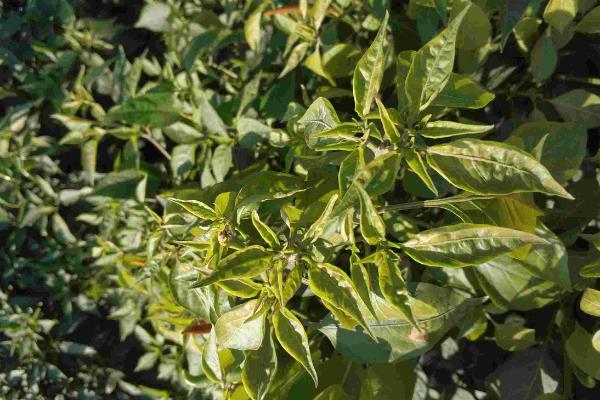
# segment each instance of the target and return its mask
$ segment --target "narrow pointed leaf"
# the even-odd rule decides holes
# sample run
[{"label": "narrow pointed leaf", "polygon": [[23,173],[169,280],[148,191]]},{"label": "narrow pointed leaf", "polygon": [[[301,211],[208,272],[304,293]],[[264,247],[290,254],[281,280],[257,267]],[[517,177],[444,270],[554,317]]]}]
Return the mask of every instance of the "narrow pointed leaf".
[{"label": "narrow pointed leaf", "polygon": [[213,274],[193,285],[192,288],[203,287],[223,280],[239,278],[251,278],[265,271],[270,265],[272,257],[272,253],[259,246],[250,246],[235,252],[224,258],[218,263],[217,268]]},{"label": "narrow pointed leaf", "polygon": [[358,115],[362,117],[368,114],[371,108],[372,103],[379,90],[384,71],[384,63],[385,55],[384,44],[387,25],[389,15],[386,13],[378,32],[372,44],[356,65],[353,76],[353,92],[355,103],[355,110]]},{"label": "narrow pointed leaf", "polygon": [[282,308],[273,314],[273,323],[278,341],[285,350],[287,352],[305,368],[315,383],[315,388],[318,384],[318,377],[311,357],[311,353],[306,333],[302,324],[287,308]]}]

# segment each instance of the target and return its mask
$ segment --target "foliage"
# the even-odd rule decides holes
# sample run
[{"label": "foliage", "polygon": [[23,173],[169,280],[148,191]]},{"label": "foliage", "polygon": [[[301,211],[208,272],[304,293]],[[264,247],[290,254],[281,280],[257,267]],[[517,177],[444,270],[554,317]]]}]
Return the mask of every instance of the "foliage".
[{"label": "foliage", "polygon": [[335,0],[304,1],[155,0],[133,5],[118,1],[31,0],[1,3],[0,102],[4,115],[0,121],[0,258],[3,265],[0,290],[0,393],[10,399],[62,398],[383,399],[591,399],[600,376],[600,275],[598,117],[600,110],[598,35],[600,7],[595,0],[512,1],[412,0],[406,2]]}]

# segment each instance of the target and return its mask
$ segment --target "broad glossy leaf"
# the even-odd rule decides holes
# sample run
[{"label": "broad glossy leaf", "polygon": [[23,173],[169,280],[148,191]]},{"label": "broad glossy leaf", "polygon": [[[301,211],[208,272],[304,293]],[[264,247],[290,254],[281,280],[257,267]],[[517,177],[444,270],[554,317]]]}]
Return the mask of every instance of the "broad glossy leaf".
[{"label": "broad glossy leaf", "polygon": [[577,0],[549,0],[543,14],[543,17],[546,22],[555,28],[561,33],[573,20],[577,12]]},{"label": "broad glossy leaf", "polygon": [[375,245],[386,239],[385,238],[385,225],[372,202],[368,193],[358,184],[354,186],[356,188],[360,202],[360,230],[363,237],[370,245]]},{"label": "broad glossy leaf", "polygon": [[135,170],[124,170],[117,172],[113,172],[105,176],[96,186],[92,195],[109,197],[119,199],[127,199],[134,198],[140,202],[144,201],[146,190],[147,175],[142,172]]},{"label": "broad glossy leaf", "polygon": [[362,381],[360,392],[358,400],[395,400],[404,398],[409,399],[414,399],[413,394],[416,381],[415,363],[411,361],[389,364],[373,364],[368,366],[365,371],[365,375]]},{"label": "broad glossy leaf", "polygon": [[600,33],[600,6],[593,9],[587,13],[577,25],[575,29],[578,32],[590,34],[596,34]]},{"label": "broad glossy leaf", "polygon": [[420,112],[429,106],[446,85],[451,75],[454,63],[456,35],[466,13],[470,7],[466,6],[450,23],[448,27],[419,50],[414,57],[405,82],[405,88],[409,105],[409,122],[415,122]]},{"label": "broad glossy leaf", "polygon": [[434,139],[438,139],[457,136],[472,135],[477,135],[489,132],[494,128],[494,125],[480,125],[468,124],[450,121],[434,121],[432,122],[428,122],[424,128],[419,131],[420,134],[425,137]]},{"label": "broad glossy leaf", "polygon": [[529,0],[501,0],[500,4],[501,24],[501,45],[504,47],[509,36],[516,24],[522,17],[527,7],[532,2]]},{"label": "broad glossy leaf", "polygon": [[328,80],[331,85],[335,86],[335,81],[327,72],[324,68],[322,59],[319,47],[316,47],[314,51],[306,59],[304,63],[305,66],[316,74]]},{"label": "broad glossy leaf", "polygon": [[339,268],[333,265],[325,263],[315,263],[309,266],[309,287],[316,295],[330,304],[355,321],[352,327],[357,323],[361,325],[365,330],[371,334],[360,306],[362,301],[355,288],[350,278]]},{"label": "broad glossy leaf", "polygon": [[562,294],[562,289],[554,282],[539,278],[522,262],[508,256],[502,256],[468,270],[475,275],[477,281],[483,290],[495,304],[502,308],[518,310],[531,310],[540,308],[559,299]]},{"label": "broad glossy leaf", "polygon": [[536,400],[539,395],[546,393],[552,393],[558,389],[560,377],[560,371],[552,359],[544,348],[540,347],[517,352],[513,355],[503,364],[499,368],[486,378],[486,385],[491,393],[497,398],[501,400],[511,400],[515,399],[532,400]]},{"label": "broad glossy leaf", "polygon": [[249,396],[254,400],[265,400],[278,368],[278,361],[272,332],[268,330],[266,335],[263,340],[261,346],[255,351],[249,351],[245,353],[245,360],[242,372],[242,381],[245,389]]},{"label": "broad glossy leaf", "polygon": [[492,26],[487,15],[476,3],[472,3],[471,6],[465,15],[462,23],[458,30],[456,38],[456,47],[460,49],[471,50],[479,49],[487,44],[490,39],[492,31]]},{"label": "broad glossy leaf", "polygon": [[532,50],[530,61],[530,69],[534,79],[539,82],[549,78],[554,72],[558,62],[558,55],[550,33],[550,29],[547,29],[543,35],[538,40]]},{"label": "broad glossy leaf", "polygon": [[324,53],[322,57],[323,67],[326,72],[331,76],[335,78],[340,78],[352,75],[354,67],[360,59],[361,55],[360,49],[351,43],[337,43]]},{"label": "broad glossy leaf", "polygon": [[156,32],[163,32],[169,29],[169,17],[171,13],[170,5],[162,3],[147,3],[142,9],[139,19],[135,24],[135,28],[144,28]]},{"label": "broad glossy leaf", "polygon": [[174,89],[172,85],[168,84],[163,84],[152,89],[144,94],[131,98],[124,103],[114,107],[109,110],[105,117],[105,122],[110,123],[117,121],[123,121],[130,124],[147,125],[158,127],[164,127],[172,124],[176,122],[180,119],[180,111],[175,107],[174,98]]},{"label": "broad glossy leaf", "polygon": [[226,296],[222,291],[218,291],[210,287],[190,289],[194,279],[198,276],[198,272],[192,269],[190,265],[181,262],[175,264],[169,275],[169,288],[173,297],[177,303],[202,320],[215,323],[221,314],[229,309]]},{"label": "broad glossy leaf", "polygon": [[355,104],[355,110],[358,115],[363,117],[369,113],[371,108],[372,103],[379,90],[383,76],[385,55],[384,45],[388,19],[387,13],[380,25],[379,30],[374,40],[371,45],[355,66],[353,78],[353,93]]},{"label": "broad glossy leaf", "polygon": [[509,322],[510,323],[494,324],[496,344],[503,349],[509,351],[516,351],[523,350],[532,346],[536,343],[535,336],[535,329],[528,328]]},{"label": "broad glossy leaf", "polygon": [[215,271],[209,276],[194,284],[193,287],[203,287],[223,280],[241,278],[251,278],[265,271],[269,266],[273,257],[273,253],[266,250],[260,246],[254,245],[235,252],[220,260]]},{"label": "broad glossy leaf", "polygon": [[482,224],[464,224],[459,224],[430,229],[417,234],[410,240],[402,244],[405,253],[417,261],[428,266],[443,267],[462,267],[480,264],[518,249],[528,244],[544,243],[545,240],[532,234],[511,229]]},{"label": "broad glossy leaf", "polygon": [[596,379],[600,379],[600,353],[595,350],[592,343],[592,335],[578,323],[575,323],[575,328],[567,340],[565,346],[567,354],[571,362],[585,373]]},{"label": "broad glossy leaf", "polygon": [[285,350],[306,369],[317,387],[318,384],[318,376],[314,367],[307,336],[302,324],[292,312],[285,308],[282,308],[273,314],[273,323],[278,341]]},{"label": "broad glossy leaf", "polygon": [[250,300],[232,309],[220,316],[215,325],[214,329],[218,347],[241,350],[255,350],[259,349],[263,341],[265,321],[265,314],[259,315],[254,315],[257,309],[261,300]]},{"label": "broad glossy leaf", "polygon": [[580,302],[580,306],[581,310],[588,314],[598,317],[600,317],[600,291],[592,288],[586,288],[581,298]]},{"label": "broad glossy leaf", "polygon": [[555,195],[571,199],[572,197],[551,175],[546,168],[533,157],[518,148],[503,143],[470,139],[461,139],[450,143],[428,147],[427,151],[429,164],[451,184],[464,190],[479,194],[505,194],[537,191],[551,195]]},{"label": "broad glossy leaf", "polygon": [[332,104],[325,97],[320,97],[311,104],[302,117],[296,122],[304,127],[304,136],[309,147],[315,146],[317,141],[313,138],[314,134],[332,129],[339,125],[340,121]]},{"label": "broad glossy leaf", "polygon": [[360,363],[389,363],[416,358],[430,348],[452,327],[465,316],[467,312],[482,303],[481,299],[470,299],[457,292],[425,283],[420,283],[412,291],[414,295],[411,307],[414,315],[418,322],[421,332],[414,328],[399,310],[380,297],[373,293],[372,298],[373,305],[377,313],[377,319],[370,317],[366,318],[379,342],[376,342],[362,330],[346,330],[330,317],[326,317],[319,325],[319,330],[327,336],[337,350],[352,361]]},{"label": "broad glossy leaf", "polygon": [[459,74],[452,73],[443,89],[431,103],[431,107],[439,107],[460,108],[479,109],[484,107],[490,103],[496,96],[487,90],[468,76]]},{"label": "broad glossy leaf", "polygon": [[521,125],[513,131],[506,143],[511,144],[531,153],[539,149],[539,160],[549,171],[556,180],[561,183],[573,177],[577,172],[585,156],[588,138],[586,129],[575,123],[565,123],[550,121],[536,121]]},{"label": "broad glossy leaf", "polygon": [[[442,199],[438,202],[432,202],[433,205],[443,208],[453,213],[466,223],[485,224],[498,226],[515,229],[521,231],[533,233],[536,228],[538,217],[542,216],[543,212],[536,206],[531,195],[520,193],[516,194],[491,197],[483,196],[475,196],[464,193],[448,198]],[[430,206],[426,203],[426,207]]]},{"label": "broad glossy leaf", "polygon": [[600,126],[600,96],[583,89],[575,89],[550,100],[561,116],[565,121],[579,124],[589,128],[594,128]]}]

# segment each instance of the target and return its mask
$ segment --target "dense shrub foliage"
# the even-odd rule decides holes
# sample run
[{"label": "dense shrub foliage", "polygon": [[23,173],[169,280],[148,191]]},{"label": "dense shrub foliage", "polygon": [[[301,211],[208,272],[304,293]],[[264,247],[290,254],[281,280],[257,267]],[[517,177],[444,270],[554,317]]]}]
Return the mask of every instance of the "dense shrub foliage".
[{"label": "dense shrub foliage", "polygon": [[0,397],[10,399],[120,399],[197,398],[271,400],[503,399],[520,400],[598,399],[596,380],[600,380],[600,214],[599,132],[600,122],[600,6],[596,0],[299,0],[151,0],[16,0],[0,2],[0,329]]}]

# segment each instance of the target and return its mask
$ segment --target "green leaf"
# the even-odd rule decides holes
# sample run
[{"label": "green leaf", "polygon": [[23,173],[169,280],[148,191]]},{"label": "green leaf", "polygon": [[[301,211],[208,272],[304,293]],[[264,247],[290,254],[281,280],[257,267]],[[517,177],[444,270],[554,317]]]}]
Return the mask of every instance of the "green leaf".
[{"label": "green leaf", "polygon": [[437,139],[467,135],[476,135],[486,133],[494,129],[494,125],[480,125],[468,124],[450,121],[440,121],[428,122],[425,127],[420,130],[419,132],[422,136],[433,139]]},{"label": "green leaf", "polygon": [[141,95],[128,99],[122,104],[114,107],[109,110],[105,117],[105,123],[111,123],[118,121],[124,121],[125,123],[141,125],[149,125],[157,127],[164,127],[172,124],[176,122],[180,119],[180,111],[175,107],[174,98],[174,87],[170,84],[162,84]]},{"label": "green leaf", "polygon": [[550,121],[536,121],[523,124],[513,131],[506,143],[520,148],[530,153],[541,148],[538,159],[549,171],[558,182],[563,183],[575,176],[586,154],[588,138],[586,128],[574,123],[565,123]]},{"label": "green leaf", "polygon": [[358,322],[368,333],[372,335],[359,306],[362,301],[355,288],[350,278],[339,268],[333,265],[326,263],[312,263],[309,267],[309,287],[316,295],[355,321],[354,325]]},{"label": "green leaf", "polygon": [[216,284],[225,291],[232,296],[236,296],[242,298],[250,298],[254,297],[259,293],[263,286],[249,279],[232,279],[230,280],[222,280]]},{"label": "green leaf", "polygon": [[456,35],[466,13],[470,7],[467,6],[451,21],[447,28],[435,37],[417,52],[410,67],[405,84],[405,88],[409,105],[409,123],[414,123],[417,119],[420,112],[428,107],[446,85],[451,75],[454,63]]},{"label": "green leaf", "polygon": [[370,365],[366,368],[364,377],[361,386],[358,400],[395,400],[399,398],[411,399],[415,388],[416,378],[415,363],[411,361],[388,364],[376,364]]},{"label": "green leaf", "polygon": [[169,274],[169,289],[176,303],[183,307],[202,320],[214,323],[224,310],[225,312],[228,308],[228,301],[223,291],[218,291],[219,293],[211,287],[198,288],[192,289],[193,280],[199,275],[189,264],[177,262]]},{"label": "green leaf", "polygon": [[143,7],[139,18],[135,25],[136,28],[144,28],[156,32],[164,32],[168,30],[169,26],[169,18],[171,11],[169,5],[157,2],[147,4]]},{"label": "green leaf", "polygon": [[220,136],[227,136],[226,126],[221,118],[204,94],[202,94],[198,99],[200,114],[202,122],[208,133],[213,134]]},{"label": "green leaf", "polygon": [[397,145],[399,145],[401,141],[401,135],[391,118],[387,110],[380,100],[376,98],[376,102],[379,110],[379,117],[382,123],[385,133],[391,142]]},{"label": "green leaf", "polygon": [[321,132],[331,130],[340,124],[340,121],[332,104],[326,99],[322,97],[319,97],[312,103],[302,117],[296,122],[304,127],[304,136],[308,146],[310,147],[317,146],[319,141],[313,136]]},{"label": "green leaf", "polygon": [[229,171],[233,167],[232,148],[228,145],[222,144],[217,146],[214,150],[211,160],[211,167],[213,175],[218,183],[223,182]]},{"label": "green leaf", "polygon": [[259,44],[261,35],[261,25],[262,13],[269,3],[263,1],[250,15],[245,21],[244,30],[246,41],[252,50],[256,50]]},{"label": "green leaf", "polygon": [[273,314],[273,323],[278,341],[285,350],[288,353],[304,367],[314,381],[316,387],[318,384],[318,377],[312,359],[307,335],[301,323],[294,314],[284,307]]},{"label": "green leaf", "polygon": [[266,400],[269,389],[275,377],[278,367],[278,361],[272,332],[269,328],[265,337],[262,342],[260,348],[255,351],[250,351],[245,353],[245,359],[242,371],[242,381],[245,389],[249,396],[254,400]]},{"label": "green leaf", "polygon": [[459,74],[452,73],[450,77],[442,90],[434,99],[431,104],[432,107],[466,108],[471,109],[480,109],[486,106],[495,98],[494,94],[488,91],[468,76]]},{"label": "green leaf", "polygon": [[566,352],[571,362],[585,373],[591,376],[595,379],[600,379],[600,353],[595,350],[592,343],[592,335],[584,328],[577,323],[575,323],[575,328],[565,343]]},{"label": "green leaf", "polygon": [[351,277],[352,281],[357,293],[367,308],[371,315],[376,316],[376,314],[372,304],[370,295],[371,291],[371,283],[369,273],[366,268],[361,265],[360,261],[354,253],[351,257],[350,262]]},{"label": "green leaf", "polygon": [[191,71],[196,59],[203,50],[209,47],[215,43],[218,37],[219,33],[218,31],[207,31],[200,34],[193,39],[188,46],[183,56],[182,65],[187,71]]},{"label": "green leaf", "polygon": [[480,264],[518,249],[528,244],[545,243],[544,239],[532,234],[511,229],[482,224],[464,224],[459,224],[430,229],[417,234],[410,240],[402,244],[404,252],[412,258],[425,265],[437,267],[462,267]]},{"label": "green leaf", "polygon": [[181,144],[174,147],[171,153],[170,165],[172,173],[174,177],[181,180],[185,179],[194,168],[196,159],[196,150],[197,146],[194,144]]},{"label": "green leaf", "polygon": [[72,234],[68,226],[62,217],[57,213],[52,214],[52,230],[54,234],[59,241],[64,244],[73,244],[77,242],[77,238]]},{"label": "green leaf", "polygon": [[384,47],[385,37],[389,15],[387,12],[371,45],[356,65],[353,76],[353,93],[355,104],[355,111],[362,118],[370,112],[372,103],[379,90],[383,76],[385,55]]},{"label": "green leaf", "polygon": [[594,8],[585,15],[582,19],[577,25],[575,29],[578,32],[589,34],[596,34],[600,33],[600,6]]},{"label": "green leaf", "polygon": [[588,314],[598,317],[600,317],[600,291],[596,290],[592,288],[586,288],[581,298],[580,302],[580,306],[581,310]]},{"label": "green leaf", "polygon": [[263,272],[269,267],[273,254],[262,247],[256,246],[249,246],[241,250],[235,252],[220,260],[214,273],[208,277],[201,280],[191,287],[198,288],[203,287],[223,280],[239,278],[251,278]]},{"label": "green leaf", "polygon": [[311,243],[317,240],[321,236],[327,225],[330,219],[331,214],[334,206],[337,201],[338,197],[338,193],[334,193],[329,199],[323,211],[319,217],[309,228],[304,235],[303,240],[310,240]]},{"label": "green leaf", "polygon": [[252,215],[252,222],[255,228],[258,232],[263,240],[269,245],[269,247],[274,249],[279,248],[280,244],[279,240],[275,232],[267,225],[261,221],[259,216],[256,210],[253,210]]},{"label": "green leaf", "polygon": [[142,172],[135,170],[124,170],[117,172],[113,172],[104,177],[97,185],[92,195],[109,197],[119,199],[128,199],[135,198],[138,202],[143,202],[145,197],[147,176]]},{"label": "green leaf", "polygon": [[400,259],[391,252],[381,252],[379,258],[378,268],[379,282],[379,287],[385,299],[400,311],[406,320],[408,320],[413,326],[417,327],[417,322],[410,306],[411,301],[411,297],[401,272],[398,266]]},{"label": "green leaf", "polygon": [[560,376],[560,371],[550,356],[544,348],[541,347],[518,352],[513,355],[497,369],[486,378],[486,386],[489,392],[497,398],[501,400],[510,400],[514,399],[531,400],[536,400],[537,396],[542,394],[555,392],[558,388]]},{"label": "green leaf", "polygon": [[288,73],[292,71],[303,61],[305,56],[307,52],[310,47],[310,43],[306,42],[301,42],[294,47],[290,53],[287,60],[284,68],[279,75],[279,79]]},{"label": "green leaf", "polygon": [[311,55],[307,57],[304,63],[305,66],[316,74],[328,80],[331,85],[335,86],[335,81],[327,72],[324,68],[322,59],[318,45],[314,51]]},{"label": "green leaf", "polygon": [[545,21],[560,32],[563,32],[566,27],[572,22],[576,15],[578,6],[576,0],[549,0],[543,14],[543,17]]},{"label": "green leaf", "polygon": [[439,194],[436,186],[428,172],[427,167],[422,158],[420,153],[414,148],[410,148],[403,151],[404,158],[410,168],[425,184],[430,191],[436,196]]},{"label": "green leaf", "polygon": [[456,38],[456,47],[460,49],[471,50],[476,50],[486,45],[490,39],[492,31],[492,26],[486,13],[475,3],[471,3],[471,5],[464,17],[464,19],[458,30]]},{"label": "green leaf", "polygon": [[529,0],[501,0],[500,4],[501,24],[501,46],[504,47],[510,34],[518,21],[520,21],[527,7],[532,2]]},{"label": "green leaf", "polygon": [[337,385],[332,385],[328,387],[317,395],[313,400],[351,400],[351,398],[343,389],[342,385],[335,384]]},{"label": "green leaf", "polygon": [[550,101],[565,121],[579,124],[589,128],[600,127],[600,96],[583,89],[575,89],[552,99]]},{"label": "green leaf", "polygon": [[214,209],[202,202],[197,200],[184,200],[173,198],[167,198],[168,201],[175,204],[179,206],[189,213],[193,215],[201,220],[208,220],[212,221],[217,219],[218,217]]},{"label": "green leaf", "polygon": [[557,300],[562,293],[561,289],[556,283],[538,277],[522,262],[508,256],[502,256],[470,269],[484,292],[498,306],[506,309],[521,310],[525,311],[537,309]]},{"label": "green leaf", "polygon": [[263,341],[265,320],[265,314],[255,315],[255,312],[258,307],[260,300],[254,299],[246,302],[230,310],[222,315],[217,321],[214,327],[217,343],[220,348],[226,348],[240,350],[255,350],[259,349]]},{"label": "green leaf", "polygon": [[81,161],[82,167],[85,173],[87,182],[93,186],[95,177],[96,170],[97,152],[99,140],[97,138],[93,138],[84,143],[81,150]]},{"label": "green leaf", "polygon": [[427,151],[429,164],[450,183],[457,187],[470,192],[480,194],[505,194],[536,191],[571,199],[573,198],[560,184],[556,182],[546,168],[530,155],[512,146],[502,143],[469,139],[461,139],[450,143],[428,147]]},{"label": "green leaf", "polygon": [[558,62],[558,54],[552,39],[550,29],[546,29],[545,33],[539,38],[532,50],[530,61],[530,69],[533,76],[534,80],[540,82],[550,77],[555,70]]},{"label": "green leaf", "polygon": [[346,77],[353,74],[353,69],[361,57],[360,49],[351,43],[337,43],[326,51],[322,56],[323,69],[333,78],[339,78]]},{"label": "green leaf", "polygon": [[494,324],[496,344],[501,348],[508,351],[518,351],[526,349],[532,346],[536,343],[535,336],[535,329],[526,328],[515,323],[509,323],[498,324]]},{"label": "green leaf", "polygon": [[416,358],[435,345],[440,338],[472,309],[482,304],[482,299],[468,299],[462,294],[451,289],[438,287],[427,283],[420,283],[411,290],[414,294],[411,304],[411,308],[421,330],[417,330],[398,309],[372,292],[372,301],[377,314],[377,318],[371,317],[365,312],[367,322],[378,339],[377,343],[362,330],[349,330],[344,328],[330,317],[326,317],[319,325],[319,330],[326,335],[338,352],[354,362],[363,363],[391,363]]},{"label": "green leaf", "polygon": [[360,230],[362,235],[366,242],[372,245],[376,245],[385,239],[385,225],[378,213],[370,198],[369,194],[365,191],[361,185],[355,184],[356,189],[360,200]]}]

